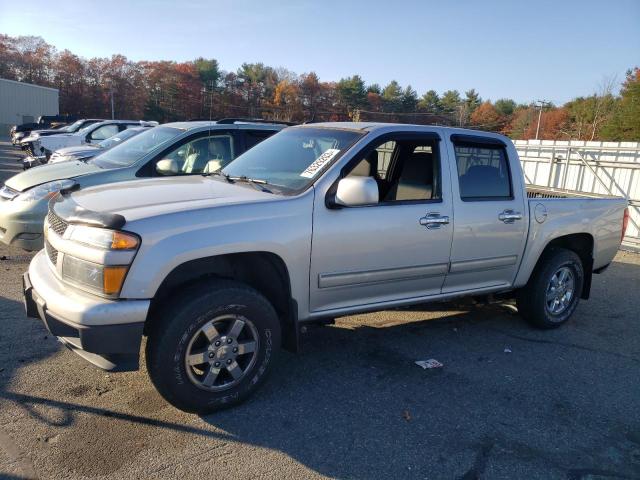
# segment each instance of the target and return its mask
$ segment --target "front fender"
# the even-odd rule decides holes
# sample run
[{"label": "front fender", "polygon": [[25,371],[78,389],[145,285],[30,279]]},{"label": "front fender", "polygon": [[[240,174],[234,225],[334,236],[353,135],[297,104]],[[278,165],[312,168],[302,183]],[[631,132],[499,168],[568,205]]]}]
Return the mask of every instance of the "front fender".
[{"label": "front fender", "polygon": [[298,303],[300,308],[306,308],[308,301],[308,275],[311,246],[313,195],[304,196],[259,204],[221,206],[180,212],[139,220],[125,225],[124,229],[139,234],[142,239],[141,246],[130,269],[122,289],[121,297],[146,299],[153,298],[165,278],[177,267],[187,262],[203,258],[236,253],[261,252],[273,253],[283,259],[289,272],[293,297]]}]

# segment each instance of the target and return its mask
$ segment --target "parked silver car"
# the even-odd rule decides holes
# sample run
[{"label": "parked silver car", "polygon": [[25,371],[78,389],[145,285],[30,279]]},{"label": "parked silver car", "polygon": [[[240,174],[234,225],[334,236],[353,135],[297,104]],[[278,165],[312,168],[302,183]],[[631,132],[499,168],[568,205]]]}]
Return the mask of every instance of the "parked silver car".
[{"label": "parked silver car", "polygon": [[30,169],[8,179],[0,190],[0,241],[29,250],[37,250],[43,247],[43,224],[49,200],[60,190],[69,190],[147,177],[196,175],[224,166],[247,149],[283,128],[282,124],[237,122],[232,120],[220,122],[181,122],[167,124],[153,128],[111,149],[89,162],[75,161],[47,164]]}]

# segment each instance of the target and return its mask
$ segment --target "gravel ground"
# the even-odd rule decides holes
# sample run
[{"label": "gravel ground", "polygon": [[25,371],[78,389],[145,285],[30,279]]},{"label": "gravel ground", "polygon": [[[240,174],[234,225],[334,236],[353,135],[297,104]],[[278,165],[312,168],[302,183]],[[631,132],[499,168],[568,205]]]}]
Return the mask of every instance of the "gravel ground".
[{"label": "gravel ground", "polygon": [[[234,409],[202,417],[181,413],[165,403],[152,388],[143,365],[140,372],[108,374],[93,367],[52,339],[41,323],[24,317],[20,280],[31,255],[2,245],[0,255],[0,478],[238,478],[453,479],[500,478],[625,479],[640,478],[640,266],[640,255],[620,252],[609,270],[595,277],[591,300],[581,303],[570,323],[555,331],[535,331],[505,307],[447,303],[340,318],[334,326],[313,329],[305,338],[301,355],[282,353],[269,380],[250,401]],[[19,167],[0,144],[0,176]],[[422,370],[413,361],[434,358],[445,364],[441,369]]]}]

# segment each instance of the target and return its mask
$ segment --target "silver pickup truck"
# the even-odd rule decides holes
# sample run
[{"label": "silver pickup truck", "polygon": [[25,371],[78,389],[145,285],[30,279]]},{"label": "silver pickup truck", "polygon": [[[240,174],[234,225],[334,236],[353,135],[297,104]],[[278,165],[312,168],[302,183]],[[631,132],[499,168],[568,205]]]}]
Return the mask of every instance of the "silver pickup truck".
[{"label": "silver pickup truck", "polygon": [[626,200],[525,187],[518,155],[509,139],[497,134],[440,127],[359,123],[324,123],[288,128],[259,144],[217,172],[189,177],[146,179],[62,192],[51,200],[45,225],[46,247],[34,257],[23,280],[27,316],[41,318],[54,336],[91,362],[105,369],[137,369],[142,337],[146,336],[146,366],[155,386],[168,402],[185,411],[204,412],[239,403],[256,389],[269,370],[280,347],[297,350],[301,331],[310,323],[327,323],[337,316],[471,295],[516,299],[520,315],[536,327],[554,328],[568,321],[580,299],[588,299],[592,276],[608,267],[619,247],[628,216]]}]

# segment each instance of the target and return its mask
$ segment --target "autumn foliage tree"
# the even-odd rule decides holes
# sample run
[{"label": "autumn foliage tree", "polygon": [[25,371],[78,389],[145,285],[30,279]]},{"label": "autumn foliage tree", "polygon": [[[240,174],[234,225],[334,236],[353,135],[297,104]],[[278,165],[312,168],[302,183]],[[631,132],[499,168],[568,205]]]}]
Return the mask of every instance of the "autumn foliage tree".
[{"label": "autumn foliage tree", "polygon": [[[84,117],[105,118],[142,118],[164,122],[199,118],[256,117],[296,121],[317,120],[361,120],[453,125],[503,132],[514,138],[535,138],[539,110],[531,105],[518,105],[512,99],[501,98],[494,102],[483,100],[475,89],[466,90],[463,97],[455,88],[439,93],[431,89],[421,96],[410,85],[404,86],[394,79],[383,87],[378,84],[368,84],[357,74],[335,81],[322,81],[314,71],[298,75],[282,67],[276,68],[260,63],[244,63],[235,71],[224,71],[215,59],[199,57],[192,61],[132,61],[120,54],[107,58],[82,58],[67,50],[59,51],[39,37],[28,36],[16,37],[0,34],[0,77],[59,89],[60,112]],[[640,140],[640,70],[636,68],[628,72],[619,97],[614,92],[614,81],[608,81],[596,94],[576,98],[561,107],[548,107],[541,114],[539,135],[540,139],[617,140]]]},{"label": "autumn foliage tree", "polygon": [[505,121],[505,119],[490,101],[485,101],[474,110],[470,117],[471,125],[490,130],[494,130],[503,125]]}]

